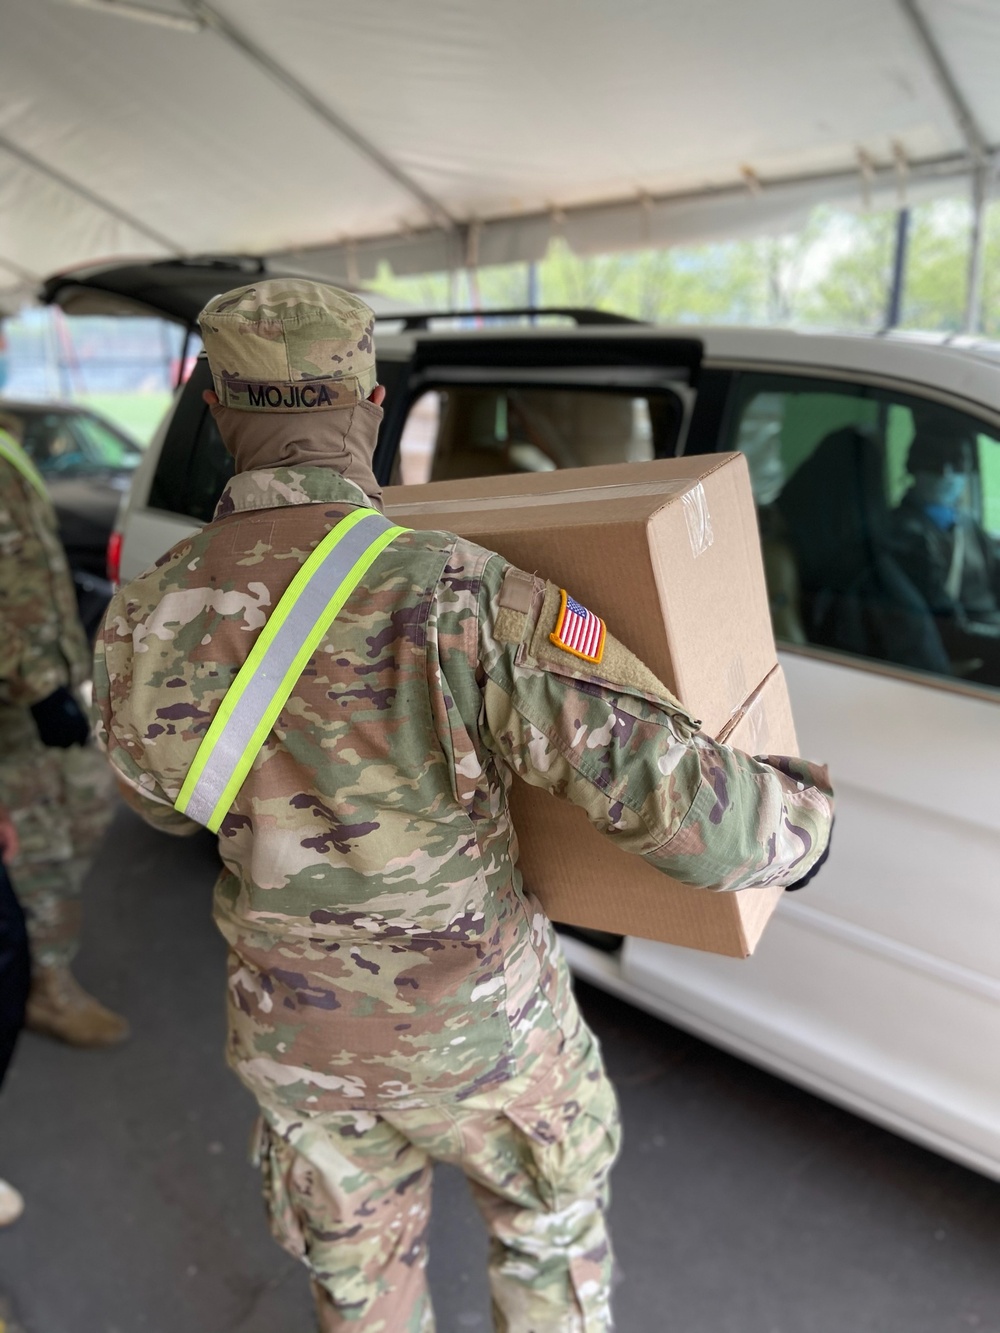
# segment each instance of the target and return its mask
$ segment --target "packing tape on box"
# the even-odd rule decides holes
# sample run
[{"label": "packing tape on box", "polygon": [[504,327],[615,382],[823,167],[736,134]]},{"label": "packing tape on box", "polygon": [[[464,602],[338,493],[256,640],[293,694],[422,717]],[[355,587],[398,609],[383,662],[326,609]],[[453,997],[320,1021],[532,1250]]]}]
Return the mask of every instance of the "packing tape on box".
[{"label": "packing tape on box", "polygon": [[699,482],[681,496],[685,513],[692,552],[696,558],[704,553],[713,543],[714,535],[707,499],[703,485]]},{"label": "packing tape on box", "polygon": [[714,737],[721,743],[728,744],[731,734],[748,713],[753,701],[747,699],[746,674],[742,657],[737,654],[727,662],[725,672],[726,692],[730,698],[738,698],[741,702],[731,709],[728,717]]},{"label": "packing tape on box", "polygon": [[[703,487],[699,481],[693,486],[689,479],[668,482],[634,483],[609,486],[580,487],[542,494],[510,494],[479,498],[461,498],[391,504],[386,507],[386,515],[444,514],[458,512],[472,512],[509,507],[538,507],[569,502],[597,502],[653,495],[672,496],[686,492],[683,497],[692,547],[698,555],[712,543],[711,524]],[[700,549],[695,549],[696,534]]]},{"label": "packing tape on box", "polygon": [[745,752],[752,755],[756,755],[766,752],[768,747],[764,744],[767,731],[767,721],[760,697],[758,696],[751,700],[740,723],[745,728]]}]

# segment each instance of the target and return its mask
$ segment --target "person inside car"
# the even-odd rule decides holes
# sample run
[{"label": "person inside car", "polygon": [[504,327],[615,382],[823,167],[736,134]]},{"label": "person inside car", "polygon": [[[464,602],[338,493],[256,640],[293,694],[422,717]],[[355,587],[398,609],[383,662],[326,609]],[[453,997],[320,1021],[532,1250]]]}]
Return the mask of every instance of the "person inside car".
[{"label": "person inside car", "polygon": [[940,414],[931,412],[920,418],[906,460],[912,483],[893,515],[893,537],[899,563],[925,599],[937,621],[956,675],[993,682],[1000,680],[1000,561],[995,543],[969,508],[971,486],[975,471],[975,441],[966,429],[958,431],[944,408]]}]

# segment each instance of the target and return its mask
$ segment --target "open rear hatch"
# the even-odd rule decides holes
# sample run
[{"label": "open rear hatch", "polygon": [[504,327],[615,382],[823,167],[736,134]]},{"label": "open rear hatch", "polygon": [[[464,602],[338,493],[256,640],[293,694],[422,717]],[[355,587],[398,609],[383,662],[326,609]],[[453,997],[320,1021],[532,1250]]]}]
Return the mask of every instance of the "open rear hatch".
[{"label": "open rear hatch", "polygon": [[[253,256],[208,256],[203,256],[83,266],[57,273],[45,281],[38,296],[43,304],[59,306],[68,315],[158,316],[179,323],[189,330],[194,330],[198,314],[211,298],[222,292],[267,278],[309,278],[356,290],[339,276],[317,274]],[[399,310],[400,302],[357,289],[378,315]]]}]

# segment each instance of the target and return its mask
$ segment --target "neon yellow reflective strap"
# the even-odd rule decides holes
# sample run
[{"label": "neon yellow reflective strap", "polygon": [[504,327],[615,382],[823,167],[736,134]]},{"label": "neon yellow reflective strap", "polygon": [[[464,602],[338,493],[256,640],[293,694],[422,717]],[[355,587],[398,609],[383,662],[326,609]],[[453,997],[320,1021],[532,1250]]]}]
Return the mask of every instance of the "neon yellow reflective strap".
[{"label": "neon yellow reflective strap", "polygon": [[0,453],[29,483],[45,500],[50,500],[42,477],[21,445],[6,431],[0,428]]},{"label": "neon yellow reflective strap", "polygon": [[275,608],[223,700],[201,744],[174,807],[217,832],[300,675],[340,610],[380,553],[406,528],[390,525],[376,510],[360,509],[347,516],[320,542],[303,564]]}]

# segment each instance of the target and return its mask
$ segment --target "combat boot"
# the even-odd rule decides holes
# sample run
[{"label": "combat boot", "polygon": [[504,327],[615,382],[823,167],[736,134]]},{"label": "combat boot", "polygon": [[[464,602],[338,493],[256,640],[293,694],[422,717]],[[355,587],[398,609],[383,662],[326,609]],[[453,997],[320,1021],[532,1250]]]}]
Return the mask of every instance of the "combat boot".
[{"label": "combat boot", "polygon": [[[24,1209],[24,1201],[19,1191],[4,1180],[0,1178],[0,1227],[8,1226],[19,1218]],[[0,1328],[4,1327],[0,1321]]]},{"label": "combat boot", "polygon": [[51,1036],[77,1047],[97,1047],[119,1043],[128,1036],[129,1028],[125,1019],[109,1010],[81,987],[67,967],[45,967],[34,970],[26,1011],[26,1025],[29,1030]]}]

